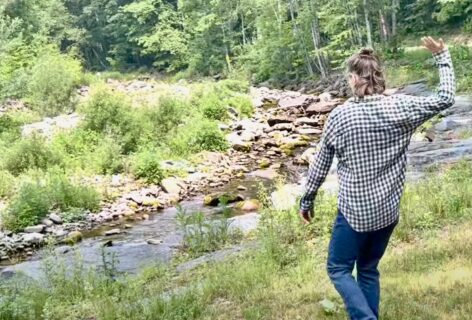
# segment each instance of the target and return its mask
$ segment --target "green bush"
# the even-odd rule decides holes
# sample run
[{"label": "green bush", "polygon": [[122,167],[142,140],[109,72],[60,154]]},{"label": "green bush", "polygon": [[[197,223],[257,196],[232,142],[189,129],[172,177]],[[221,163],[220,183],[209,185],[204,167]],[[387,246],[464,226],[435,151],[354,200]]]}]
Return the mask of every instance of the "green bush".
[{"label": "green bush", "polygon": [[50,202],[45,187],[44,182],[38,181],[28,181],[23,183],[22,183],[15,197],[11,201],[3,216],[3,226],[9,230],[16,232],[20,231],[26,227],[32,225],[39,223],[41,219],[47,216],[50,208]]},{"label": "green bush", "polygon": [[9,196],[12,194],[15,183],[15,178],[12,174],[7,171],[3,170],[0,170],[0,198]]},{"label": "green bush", "polygon": [[100,195],[95,189],[91,187],[73,183],[70,180],[64,173],[56,169],[47,173],[47,186],[46,184],[47,195],[51,204],[51,209],[57,209],[61,211],[68,211],[72,209],[77,209],[88,210],[94,212],[98,211],[100,208]]},{"label": "green bush", "polygon": [[82,79],[82,69],[79,61],[67,55],[57,53],[55,50],[46,50],[43,54],[39,56],[31,70],[31,74],[28,79],[28,90],[27,101],[31,104],[34,109],[47,116],[53,116],[63,112],[73,110],[75,103],[74,99],[75,95],[75,91]]},{"label": "green bush", "polygon": [[135,155],[133,163],[133,173],[136,178],[140,178],[145,179],[146,182],[152,184],[159,184],[164,176],[157,153],[150,150],[145,150]]},{"label": "green bush", "polygon": [[23,138],[9,148],[6,152],[2,166],[14,175],[18,175],[29,169],[46,169],[49,167],[60,163],[61,159],[58,155],[54,153],[50,147],[45,141],[44,139],[38,136],[34,136],[27,138]]},{"label": "green bush", "polygon": [[34,177],[23,181],[20,185],[19,190],[10,202],[4,214],[3,219],[4,226],[8,229],[14,231],[19,231],[28,226],[36,224],[40,222],[42,218],[46,217],[50,211],[55,209],[66,212],[73,210],[82,210],[97,211],[100,207],[100,195],[93,188],[72,183],[66,175],[58,169],[50,170],[46,175],[37,174],[33,174]]},{"label": "green bush", "polygon": [[234,108],[243,116],[248,117],[252,116],[254,109],[252,101],[247,95],[236,95],[226,99],[226,101],[227,105]]},{"label": "green bush", "polygon": [[217,85],[218,89],[228,92],[245,93],[249,93],[249,84],[247,81],[243,81],[231,79],[226,79],[221,81],[217,82]]},{"label": "green bush", "polygon": [[197,153],[205,150],[210,151],[223,151],[227,149],[228,145],[226,140],[223,134],[215,122],[204,118],[191,119],[184,128],[179,129],[174,133],[173,137],[169,142],[170,149],[173,154],[181,156],[187,155],[193,153]]},{"label": "green bush", "polygon": [[104,174],[115,174],[123,172],[124,168],[124,158],[122,154],[122,146],[115,140],[118,140],[108,136],[101,140],[98,145],[91,158],[92,165],[95,165],[97,172]]},{"label": "green bush", "polygon": [[143,132],[143,128],[139,118],[136,114],[136,110],[132,109],[131,104],[127,101],[125,97],[112,92],[108,89],[104,88],[98,88],[84,108],[85,117],[83,125],[85,129],[112,136],[116,138],[118,143],[122,146],[122,154],[128,154],[137,150]]},{"label": "green bush", "polygon": [[207,92],[202,95],[197,102],[199,109],[206,118],[220,121],[224,120],[228,118],[227,108],[223,99],[221,99],[219,95],[212,91],[211,92]]},{"label": "green bush", "polygon": [[158,142],[162,144],[166,142],[171,131],[183,123],[185,117],[189,115],[189,110],[190,108],[185,101],[169,96],[164,96],[159,99],[159,103],[156,107],[148,108],[139,111],[140,122],[144,128],[145,135],[144,139],[150,142]]}]

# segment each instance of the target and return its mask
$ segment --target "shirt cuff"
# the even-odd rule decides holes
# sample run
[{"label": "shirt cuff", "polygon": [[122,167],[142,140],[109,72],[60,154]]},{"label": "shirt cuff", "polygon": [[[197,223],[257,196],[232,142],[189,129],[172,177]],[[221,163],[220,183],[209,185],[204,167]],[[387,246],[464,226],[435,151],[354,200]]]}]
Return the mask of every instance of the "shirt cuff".
[{"label": "shirt cuff", "polygon": [[303,201],[300,201],[300,209],[304,211],[312,211],[313,207],[313,202],[305,201],[301,200]]},{"label": "shirt cuff", "polygon": [[439,52],[433,53],[433,56],[437,64],[442,65],[447,65],[451,66],[452,65],[452,61],[450,53],[448,49],[446,47],[445,49]]}]

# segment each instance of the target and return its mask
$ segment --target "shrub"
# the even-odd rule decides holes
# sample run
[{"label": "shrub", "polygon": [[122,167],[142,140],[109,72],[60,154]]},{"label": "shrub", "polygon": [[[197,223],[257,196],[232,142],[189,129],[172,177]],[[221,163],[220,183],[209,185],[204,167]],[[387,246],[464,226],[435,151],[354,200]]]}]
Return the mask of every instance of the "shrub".
[{"label": "shrub", "polygon": [[122,146],[113,138],[109,136],[100,141],[100,142],[93,154],[93,156],[91,160],[92,164],[96,166],[96,171],[103,174],[116,174],[124,171],[124,159],[122,154]]},{"label": "shrub", "polygon": [[45,187],[44,186],[44,182],[38,181],[28,181],[21,184],[21,185],[16,196],[11,201],[3,217],[3,225],[8,229],[15,232],[20,231],[26,227],[32,225],[39,223],[41,219],[47,216],[50,206],[50,202],[47,196]]},{"label": "shrub", "polygon": [[151,108],[147,108],[140,112],[140,122],[143,126],[147,126],[143,130],[147,136],[145,136],[145,140],[153,142],[159,141],[162,145],[168,138],[169,133],[178,126],[183,123],[185,116],[188,116],[189,111],[189,107],[185,101],[169,96],[160,97],[158,106]]},{"label": "shrub", "polygon": [[204,118],[199,119],[191,119],[189,123],[184,128],[180,129],[178,128],[169,143],[171,152],[177,155],[187,155],[193,153],[197,153],[204,150],[211,151],[223,151],[227,149],[228,145],[226,140],[223,134],[215,122]]},{"label": "shrub", "polygon": [[0,170],[0,198],[5,197],[6,197],[12,194],[15,183],[15,177],[7,171],[3,170]]},{"label": "shrub", "polygon": [[197,102],[199,109],[205,117],[209,119],[221,121],[227,119],[228,115],[227,112],[227,108],[225,104],[223,99],[222,99],[213,91],[207,92],[202,95]]},{"label": "shrub", "polygon": [[236,80],[232,79],[224,79],[226,80],[219,81],[217,84],[218,89],[225,91],[227,91],[239,93],[248,93],[249,91],[249,83],[245,81]]},{"label": "shrub", "polygon": [[122,148],[122,153],[127,154],[136,150],[142,135],[142,126],[135,112],[132,108],[130,103],[123,96],[116,94],[105,88],[99,88],[93,95],[83,110],[85,117],[82,128],[104,134],[111,135],[117,139]]},{"label": "shrub", "polygon": [[164,175],[160,165],[160,162],[156,152],[149,150],[145,150],[135,155],[134,159],[133,168],[133,173],[135,177],[145,179],[146,182],[152,184],[159,184],[163,178]]},{"label": "shrub", "polygon": [[34,177],[22,182],[16,195],[11,201],[4,214],[3,221],[5,227],[10,230],[15,231],[19,231],[28,226],[39,223],[41,219],[47,216],[50,210],[57,209],[61,211],[82,210],[97,211],[100,207],[100,196],[93,188],[72,183],[66,175],[58,169],[53,169],[45,175],[38,174]]},{"label": "shrub", "polygon": [[48,50],[39,56],[31,70],[31,74],[28,80],[28,93],[27,100],[35,110],[39,111],[42,115],[53,116],[62,112],[72,110],[74,106],[74,98],[75,90],[81,81],[82,73],[80,62],[70,56],[58,53],[54,50]]},{"label": "shrub", "polygon": [[61,161],[60,157],[52,151],[49,145],[47,145],[43,138],[36,136],[21,139],[7,150],[3,163],[3,167],[14,175],[18,175],[27,170],[36,168],[41,169],[46,169],[53,165],[59,164]]},{"label": "shrub", "polygon": [[55,169],[47,173],[47,186],[46,184],[47,195],[51,204],[51,209],[58,209],[61,211],[68,211],[74,209],[80,209],[95,212],[100,209],[100,196],[94,188],[72,183],[66,175],[62,171]]},{"label": "shrub", "polygon": [[252,101],[247,95],[234,95],[236,96],[229,97],[226,101],[227,105],[234,108],[243,116],[248,117],[252,116],[254,109]]}]

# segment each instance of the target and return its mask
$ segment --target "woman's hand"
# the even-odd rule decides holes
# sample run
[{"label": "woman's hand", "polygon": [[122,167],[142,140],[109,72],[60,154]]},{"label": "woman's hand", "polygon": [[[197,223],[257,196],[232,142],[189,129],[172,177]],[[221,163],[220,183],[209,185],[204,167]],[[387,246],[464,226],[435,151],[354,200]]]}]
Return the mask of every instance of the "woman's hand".
[{"label": "woman's hand", "polygon": [[421,39],[423,44],[427,49],[433,53],[438,53],[442,51],[446,48],[445,44],[442,38],[441,38],[438,40],[433,39],[432,37],[428,36],[429,37],[424,37]]},{"label": "woman's hand", "polygon": [[302,222],[305,224],[309,224],[311,222],[312,216],[310,212],[309,211],[301,210],[299,211],[299,215],[302,219]]}]

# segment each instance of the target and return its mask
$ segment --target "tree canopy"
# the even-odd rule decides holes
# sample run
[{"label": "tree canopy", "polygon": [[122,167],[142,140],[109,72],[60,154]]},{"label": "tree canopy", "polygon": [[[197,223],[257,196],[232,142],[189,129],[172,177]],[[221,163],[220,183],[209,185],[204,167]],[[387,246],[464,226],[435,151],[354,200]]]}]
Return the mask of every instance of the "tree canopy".
[{"label": "tree canopy", "polygon": [[227,74],[237,70],[242,70],[253,76],[253,81],[260,82],[270,79],[277,81],[315,76],[324,76],[331,70],[338,67],[353,48],[364,46],[386,47],[395,45],[397,38],[412,34],[421,34],[442,28],[461,29],[472,33],[472,0],[237,0],[232,1],[214,0],[7,0],[0,7],[0,58],[8,60],[8,67],[2,62],[3,68],[12,70],[2,72],[2,77],[7,77],[16,68],[28,63],[28,57],[46,46],[52,46],[64,53],[72,54],[80,58],[87,69],[92,70],[149,68],[162,72],[184,72],[189,75],[205,75]]}]

